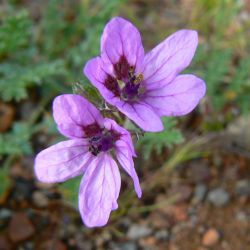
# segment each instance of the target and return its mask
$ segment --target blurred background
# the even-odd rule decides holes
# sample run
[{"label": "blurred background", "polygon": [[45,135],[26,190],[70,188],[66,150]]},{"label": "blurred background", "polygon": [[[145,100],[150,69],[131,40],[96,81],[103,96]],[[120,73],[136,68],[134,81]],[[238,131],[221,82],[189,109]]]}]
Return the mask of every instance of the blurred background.
[{"label": "blurred background", "polygon": [[[34,249],[38,250],[97,249],[134,250],[138,249],[203,250],[209,249],[248,250],[250,245],[250,69],[250,0],[106,0],[64,0],[0,0],[0,250],[20,249],[25,250]],[[77,209],[77,197],[80,177],[61,184],[45,184],[37,182],[34,177],[33,166],[34,157],[41,150],[63,139],[57,131],[51,115],[51,104],[54,97],[62,93],[83,92],[94,99],[97,94],[82,73],[83,66],[88,59],[99,54],[100,37],[104,26],[110,18],[119,15],[132,21],[141,31],[144,45],[147,52],[170,34],[181,28],[197,29],[199,33],[199,46],[192,64],[187,70],[205,79],[207,86],[207,94],[195,111],[183,118],[164,118],[165,132],[146,134],[136,143],[138,157],[135,161],[143,190],[142,200],[136,198],[131,181],[124,173],[122,177],[122,186],[118,210],[112,213],[109,223],[105,228],[89,229],[83,225]]]}]

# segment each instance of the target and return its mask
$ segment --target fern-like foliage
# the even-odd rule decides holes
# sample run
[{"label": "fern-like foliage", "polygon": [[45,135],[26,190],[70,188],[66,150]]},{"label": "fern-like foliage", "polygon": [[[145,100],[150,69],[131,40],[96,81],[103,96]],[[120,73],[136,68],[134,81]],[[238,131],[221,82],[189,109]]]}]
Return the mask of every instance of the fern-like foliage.
[{"label": "fern-like foliage", "polygon": [[64,68],[63,62],[58,60],[58,61],[47,63],[42,63],[32,66],[34,67],[17,65],[9,63],[2,64],[0,70],[0,75],[2,76],[0,79],[0,97],[5,101],[15,100],[18,101],[27,97],[27,91],[28,87],[35,85],[39,85],[39,84],[43,83],[43,80],[56,75],[63,74]]},{"label": "fern-like foliage", "polygon": [[147,133],[138,141],[138,145],[142,150],[144,159],[148,159],[149,158],[151,153],[153,149],[156,150],[157,153],[161,153],[161,151],[163,147],[167,147],[171,148],[174,145],[181,144],[184,140],[184,138],[181,132],[177,127],[176,129],[176,124],[177,122],[175,118],[165,117],[163,119],[164,127],[165,127],[164,131],[156,133]]},{"label": "fern-like foliage", "polygon": [[19,12],[15,15],[9,17],[5,19],[0,27],[0,58],[9,55],[10,53],[14,53],[23,48],[27,47],[28,44],[30,39],[31,31],[31,23],[28,17],[28,12],[24,10]]},{"label": "fern-like foliage", "polygon": [[250,58],[246,57],[240,61],[239,65],[237,68],[230,84],[227,91],[230,95],[231,92],[232,99],[237,102],[238,105],[243,114],[248,114],[250,110],[249,100],[250,86]]},{"label": "fern-like foliage", "polygon": [[14,124],[12,131],[9,132],[4,134],[0,134],[0,156],[7,155],[23,155],[21,154],[30,155],[32,152],[32,148],[29,140],[30,140],[31,135],[33,129],[26,123],[20,122]]},{"label": "fern-like foliage", "polygon": [[219,49],[207,50],[204,46],[200,46],[197,55],[195,56],[194,65],[195,71],[206,81],[207,89],[207,95],[210,99],[215,109],[220,109],[225,103],[225,99],[222,98],[223,94],[227,88],[226,79],[229,76],[232,58],[232,51],[229,49],[217,50]]}]

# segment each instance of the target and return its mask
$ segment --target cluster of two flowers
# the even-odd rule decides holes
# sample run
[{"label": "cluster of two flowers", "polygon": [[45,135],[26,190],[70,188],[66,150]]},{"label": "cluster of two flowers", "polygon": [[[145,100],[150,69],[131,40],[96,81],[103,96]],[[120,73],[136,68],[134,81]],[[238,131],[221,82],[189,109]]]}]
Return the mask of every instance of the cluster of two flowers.
[{"label": "cluster of two flowers", "polygon": [[[182,30],[175,33],[166,39],[151,51],[145,55],[139,32],[131,23],[121,18],[115,17],[105,27],[101,40],[101,56],[90,60],[84,68],[84,72],[93,85],[97,88],[107,102],[114,106],[142,129],[150,132],[161,131],[163,127],[160,116],[178,116],[187,114],[194,109],[204,95],[206,88],[203,80],[193,75],[179,75],[179,73],[189,65],[194,55],[198,42],[197,32],[190,30]],[[84,173],[79,192],[79,208],[84,224],[91,227],[106,225],[111,211],[118,208],[117,200],[120,192],[121,180],[117,161],[133,180],[136,193],[140,198],[142,193],[132,158],[136,156],[130,133],[111,119],[103,117],[97,108],[81,96],[68,94],[57,97],[53,104],[53,115],[59,131],[69,139],[48,148],[39,153],[35,160],[35,172],[38,179],[43,182],[61,182]],[[113,158],[111,153],[114,153],[117,163]]]}]

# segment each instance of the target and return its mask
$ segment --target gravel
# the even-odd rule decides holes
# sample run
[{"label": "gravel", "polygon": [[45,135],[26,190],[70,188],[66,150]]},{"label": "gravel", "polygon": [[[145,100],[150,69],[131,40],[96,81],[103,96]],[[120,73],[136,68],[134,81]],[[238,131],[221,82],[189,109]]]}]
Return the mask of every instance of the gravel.
[{"label": "gravel", "polygon": [[112,244],[112,248],[110,249],[115,250],[137,250],[138,248],[138,246],[133,242],[124,242],[126,243]]},{"label": "gravel", "polygon": [[159,230],[161,231],[157,231],[155,234],[155,237],[159,240],[166,240],[164,241],[169,240],[170,236],[170,234],[168,230]]},{"label": "gravel", "polygon": [[45,194],[43,192],[39,191],[35,191],[34,193],[33,191],[32,198],[34,205],[38,206],[36,207],[42,207],[40,208],[48,206],[49,200]]},{"label": "gravel", "polygon": [[250,180],[241,180],[236,183],[235,192],[237,195],[244,196],[250,196]]},{"label": "gravel", "polygon": [[142,225],[133,225],[129,230],[127,234],[128,238],[132,239],[133,240],[137,240],[137,239],[149,236],[152,232],[152,229],[146,226]]},{"label": "gravel", "polygon": [[196,186],[194,192],[194,199],[193,199],[195,203],[198,203],[202,202],[205,198],[205,196],[207,192],[207,186],[203,184],[199,184],[197,185]]},{"label": "gravel", "polygon": [[216,188],[212,190],[208,193],[208,201],[215,206],[219,207],[227,205],[230,199],[230,195],[222,188]]}]

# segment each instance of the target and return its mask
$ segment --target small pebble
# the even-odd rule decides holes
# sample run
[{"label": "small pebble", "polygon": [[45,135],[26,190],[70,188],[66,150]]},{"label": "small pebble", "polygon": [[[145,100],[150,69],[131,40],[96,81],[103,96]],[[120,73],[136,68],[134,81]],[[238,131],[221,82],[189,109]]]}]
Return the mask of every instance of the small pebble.
[{"label": "small pebble", "polygon": [[4,208],[0,210],[0,219],[5,220],[10,218],[12,213],[11,214],[11,210]]},{"label": "small pebble", "polygon": [[250,216],[248,216],[245,212],[241,211],[240,211],[236,213],[236,219],[239,221],[248,223],[246,222],[250,221]]},{"label": "small pebble", "polygon": [[110,249],[117,250],[136,250],[138,249],[137,245],[133,242],[124,242],[126,243],[122,243],[116,244],[117,245],[112,244],[112,248]]},{"label": "small pebble", "polygon": [[11,240],[11,241],[16,242],[22,241],[27,239],[32,236],[35,232],[35,229],[32,223],[31,222],[24,213],[20,212],[17,212],[13,214],[11,220],[9,224],[8,231],[9,236]]},{"label": "small pebble", "polygon": [[193,201],[196,203],[199,203],[203,201],[205,197],[207,190],[207,186],[203,184],[200,184],[196,185],[194,193],[194,197]]},{"label": "small pebble", "polygon": [[250,196],[250,180],[242,180],[238,181],[236,185],[235,192],[237,195],[244,196]]},{"label": "small pebble", "polygon": [[129,230],[127,234],[128,238],[135,240],[141,238],[148,236],[152,233],[152,229],[149,228],[143,225],[133,225]]},{"label": "small pebble", "polygon": [[218,231],[215,229],[210,229],[208,230],[207,230],[203,236],[202,240],[202,244],[205,246],[209,247],[214,246],[217,242],[218,244],[219,238],[220,240],[220,235]]},{"label": "small pebble", "polygon": [[220,188],[216,188],[212,190],[208,193],[208,201],[214,205],[218,207],[220,207],[226,205],[229,201],[230,197],[229,195],[224,189]]},{"label": "small pebble", "polygon": [[[5,227],[6,227],[6,226],[8,223],[10,219],[12,214],[10,210],[8,209],[3,208],[3,209],[0,210],[0,230]],[[1,246],[0,248],[1,250]]]},{"label": "small pebble", "polygon": [[170,236],[170,235],[169,231],[165,230],[161,230],[159,231],[158,231],[155,233],[155,237],[159,240],[169,240]]},{"label": "small pebble", "polygon": [[39,207],[43,208],[41,207],[46,207],[48,205],[49,201],[49,200],[45,194],[40,191],[35,191],[34,193],[33,191],[32,198],[33,202],[35,206]]}]

